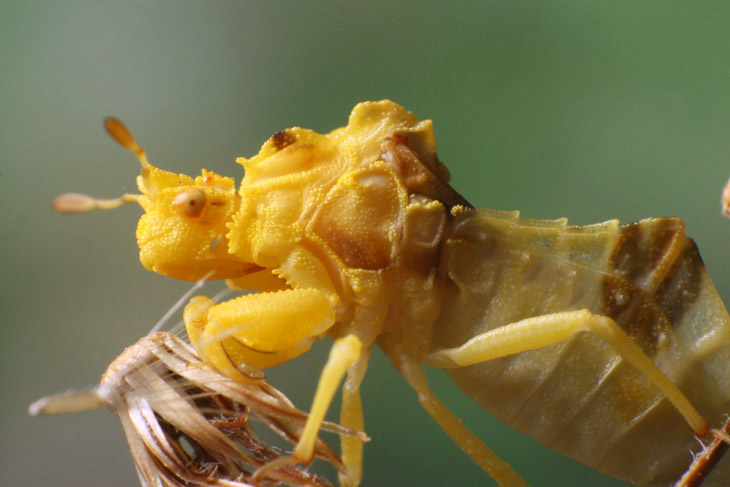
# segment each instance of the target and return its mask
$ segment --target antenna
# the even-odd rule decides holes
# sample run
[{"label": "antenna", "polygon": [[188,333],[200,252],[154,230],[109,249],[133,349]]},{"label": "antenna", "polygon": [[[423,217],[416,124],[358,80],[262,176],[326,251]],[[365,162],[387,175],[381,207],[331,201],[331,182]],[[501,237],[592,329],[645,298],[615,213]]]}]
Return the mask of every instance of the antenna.
[{"label": "antenna", "polygon": [[134,154],[137,158],[142,166],[143,172],[150,169],[150,165],[147,159],[145,151],[137,142],[122,121],[114,117],[106,117],[104,120],[104,127],[108,134],[118,143],[123,147]]},{"label": "antenna", "polygon": [[[98,199],[81,193],[66,193],[57,197],[53,203],[54,210],[60,213],[79,213],[97,210],[107,210],[116,208],[126,203],[138,202],[142,195],[136,194],[125,194],[115,199]],[[127,127],[118,119],[114,117],[106,117],[103,123],[105,130],[117,143],[135,155],[141,165],[141,179],[144,190],[148,195],[156,194],[157,190],[150,182],[150,171],[152,167],[149,163],[144,149],[136,141]]]}]

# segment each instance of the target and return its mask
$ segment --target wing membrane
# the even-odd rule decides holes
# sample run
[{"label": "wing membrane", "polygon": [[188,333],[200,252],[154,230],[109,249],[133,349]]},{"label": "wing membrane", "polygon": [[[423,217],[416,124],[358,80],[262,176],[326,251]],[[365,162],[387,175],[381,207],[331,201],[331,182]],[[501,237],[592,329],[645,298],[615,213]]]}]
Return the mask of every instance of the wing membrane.
[{"label": "wing membrane", "polygon": [[[710,280],[693,241],[685,235],[681,219],[656,217],[620,227],[616,220],[584,227],[569,226],[565,219],[549,221],[521,219],[518,214],[488,210],[466,210],[456,216],[453,231],[444,248],[441,265],[447,284],[441,319],[433,329],[438,346],[457,346],[479,333],[532,316],[583,308],[613,318],[683,391],[707,419],[716,424],[730,407],[730,376],[725,366],[729,358],[730,319]],[[697,447],[689,429],[649,382],[626,364],[598,337],[581,334],[555,346],[449,372],[460,387],[484,407],[518,429],[565,454],[609,473],[638,483],[671,482],[691,460],[688,450]],[[615,455],[628,450],[632,455]],[[646,464],[656,467],[647,472]]]}]

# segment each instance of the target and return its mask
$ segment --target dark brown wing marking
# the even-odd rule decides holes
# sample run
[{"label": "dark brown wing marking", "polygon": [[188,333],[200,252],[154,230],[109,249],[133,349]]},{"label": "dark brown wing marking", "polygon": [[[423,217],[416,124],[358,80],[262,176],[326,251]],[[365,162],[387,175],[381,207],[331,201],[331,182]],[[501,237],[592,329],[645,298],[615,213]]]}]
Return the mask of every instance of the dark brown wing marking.
[{"label": "dark brown wing marking", "polygon": [[672,328],[679,325],[685,312],[693,307],[701,289],[704,267],[694,242],[685,235],[682,220],[675,218],[655,218],[632,223],[618,228],[620,235],[608,263],[607,272],[603,281],[602,304],[606,315],[612,318],[651,356],[664,350],[671,339]]}]

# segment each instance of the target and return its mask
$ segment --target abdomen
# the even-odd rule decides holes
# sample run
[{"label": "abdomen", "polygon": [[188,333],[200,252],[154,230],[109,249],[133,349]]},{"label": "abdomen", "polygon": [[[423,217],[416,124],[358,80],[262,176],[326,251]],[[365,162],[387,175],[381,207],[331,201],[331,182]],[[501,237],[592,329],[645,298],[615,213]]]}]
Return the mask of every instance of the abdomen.
[{"label": "abdomen", "polygon": [[[583,309],[611,317],[678,386],[713,427],[719,427],[724,414],[730,413],[730,319],[708,276],[693,241],[685,235],[682,221],[671,218],[650,219],[620,227],[616,221],[584,227],[569,227],[565,220],[543,221],[520,219],[518,214],[476,209],[457,215],[451,236],[444,244],[441,267],[446,286],[442,313],[434,328],[434,348],[456,347],[479,333],[529,317],[561,311]],[[685,421],[657,390],[598,337],[582,332],[554,346],[447,372],[463,391],[504,422],[565,455],[615,477],[640,485],[670,485],[685,471],[699,445]]]}]

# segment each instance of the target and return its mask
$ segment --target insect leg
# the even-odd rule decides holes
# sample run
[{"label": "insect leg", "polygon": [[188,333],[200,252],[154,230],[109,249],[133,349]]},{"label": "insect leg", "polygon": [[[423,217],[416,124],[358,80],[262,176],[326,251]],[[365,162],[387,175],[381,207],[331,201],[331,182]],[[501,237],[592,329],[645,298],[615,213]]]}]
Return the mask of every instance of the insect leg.
[{"label": "insect leg", "polygon": [[[361,431],[365,429],[359,388],[365,375],[371,349],[362,349],[360,358],[347,370],[347,375],[342,390],[342,404],[340,418],[340,423],[350,428]],[[343,462],[347,468],[347,473],[339,475],[340,486],[346,487],[359,485],[362,475],[363,439],[352,436],[341,436],[341,455]]]},{"label": "insect leg", "polygon": [[249,294],[218,304],[203,296],[193,297],[186,307],[183,316],[191,343],[206,361],[223,374],[242,382],[250,382],[240,369],[246,365],[258,368],[269,368],[295,358],[308,350],[315,339],[329,328],[335,321],[327,298],[320,292],[314,289],[290,289],[285,291]]},{"label": "insect leg", "polygon": [[394,365],[402,374],[410,385],[417,393],[420,404],[460,449],[471,458],[490,476],[502,487],[522,487],[527,485],[525,481],[490,449],[453,414],[433,393],[430,389],[424,372],[420,362],[405,350],[399,342],[387,335],[383,335],[378,339],[378,344],[391,359]]},{"label": "insect leg", "polygon": [[593,314],[587,310],[579,310],[545,315],[529,318],[494,329],[473,338],[459,347],[441,350],[430,355],[425,362],[430,365],[447,368],[466,366],[525,351],[541,348],[561,341],[579,332],[588,331],[600,336],[624,359],[640,372],[666,396],[697,435],[702,436],[707,433],[709,427],[706,421],[678,388],[650,359],[613,320],[607,317]]},{"label": "insect leg", "polygon": [[361,353],[361,342],[355,335],[348,335],[335,341],[330,352],[329,358],[322,371],[305,427],[296,446],[292,457],[282,457],[261,467],[254,472],[252,479],[254,484],[269,471],[292,463],[303,462],[308,463],[312,459],[314,452],[314,447],[318,432],[339,385],[345,373],[358,359]]},{"label": "insect leg", "polygon": [[361,341],[352,334],[335,341],[330,353],[329,358],[321,374],[308,419],[299,442],[294,451],[294,455],[301,461],[309,462],[312,458],[314,442],[322,422],[334,395],[347,369],[360,357],[361,349]]}]

